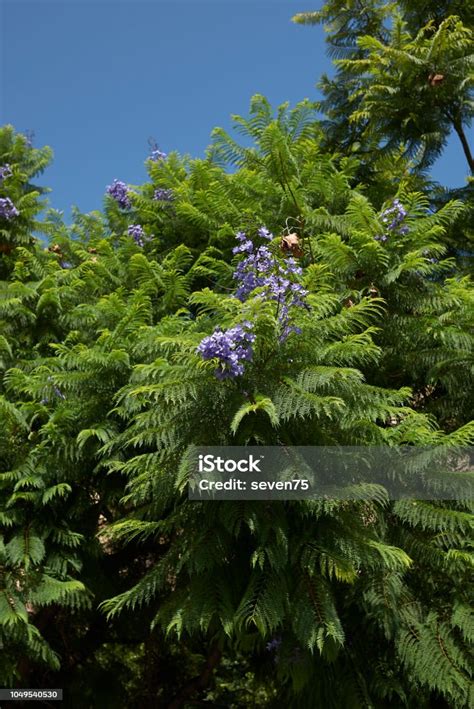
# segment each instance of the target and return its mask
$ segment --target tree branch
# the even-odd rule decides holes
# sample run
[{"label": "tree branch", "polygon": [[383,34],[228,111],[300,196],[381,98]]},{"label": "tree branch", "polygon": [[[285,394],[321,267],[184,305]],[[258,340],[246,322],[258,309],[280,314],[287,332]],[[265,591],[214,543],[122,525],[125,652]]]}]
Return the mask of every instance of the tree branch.
[{"label": "tree branch", "polygon": [[453,119],[452,122],[455,130],[459,138],[471,172],[474,176],[474,158],[471,151],[462,123],[459,119]]}]

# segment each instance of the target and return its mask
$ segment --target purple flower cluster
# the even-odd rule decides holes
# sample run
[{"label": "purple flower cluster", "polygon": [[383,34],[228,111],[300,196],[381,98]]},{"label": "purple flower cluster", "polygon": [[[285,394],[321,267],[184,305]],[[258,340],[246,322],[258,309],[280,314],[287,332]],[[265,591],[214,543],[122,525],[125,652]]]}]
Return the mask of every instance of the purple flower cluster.
[{"label": "purple flower cluster", "polygon": [[268,229],[264,225],[257,230],[258,235],[263,238],[266,238],[270,240],[274,237]]},{"label": "purple flower cluster", "polygon": [[145,231],[141,225],[130,225],[128,228],[128,235],[133,237],[135,241],[138,246],[143,247],[145,242]]},{"label": "purple flower cluster", "polygon": [[10,199],[11,198],[5,197],[7,198],[0,198],[0,217],[9,220],[14,217],[19,216],[19,211]]},{"label": "purple flower cluster", "polygon": [[161,151],[157,148],[156,148],[152,150],[150,157],[151,160],[157,162],[155,161],[163,160],[167,157],[166,153]]},{"label": "purple flower cluster", "polygon": [[[304,300],[308,293],[300,283],[293,281],[292,277],[302,275],[302,268],[298,266],[294,258],[290,257],[285,258],[282,264],[274,257],[267,246],[263,245],[256,248],[252,240],[248,238],[244,232],[238,232],[236,237],[240,244],[233,249],[234,254],[245,253],[245,258],[239,263],[233,275],[238,284],[235,296],[243,302],[257,288],[262,288],[262,297],[277,302],[277,314],[281,329],[280,342],[284,341],[292,331],[300,334],[300,329],[291,325],[290,309],[296,307],[308,307]],[[262,227],[257,231],[260,237],[270,240],[274,237],[266,227]]]},{"label": "purple flower cluster", "polygon": [[[266,245],[256,246],[242,230],[236,234],[238,244],[233,250],[233,254],[242,254],[246,257],[240,261],[233,275],[238,285],[235,296],[243,302],[258,288],[262,289],[260,296],[277,303],[277,316],[280,326],[280,342],[284,341],[291,332],[301,333],[300,329],[291,324],[291,307],[309,307],[304,299],[309,292],[291,278],[302,275],[302,268],[298,266],[293,257],[288,257],[281,263],[276,259]],[[215,375],[220,379],[236,377],[244,374],[244,362],[252,359],[253,352],[251,345],[255,340],[255,336],[251,331],[253,324],[248,321],[225,332],[218,327],[211,336],[203,338],[196,351],[206,360],[216,358],[221,361]],[[267,228],[263,226],[257,231],[260,237],[271,241],[274,237]]]},{"label": "purple flower cluster", "polygon": [[275,637],[265,645],[268,652],[273,652],[278,650],[282,643],[282,642],[281,638],[277,637]]},{"label": "purple flower cluster", "polygon": [[124,182],[115,179],[112,185],[107,186],[106,190],[108,194],[110,194],[122,209],[128,209],[132,206],[129,198],[128,187]]},{"label": "purple flower cluster", "polygon": [[159,188],[155,190],[153,199],[157,201],[172,201],[174,197],[173,195],[173,191],[171,189]]},{"label": "purple flower cluster", "polygon": [[201,355],[204,360],[208,360],[216,358],[219,360],[219,366],[215,373],[218,379],[232,378],[244,374],[244,362],[251,361],[253,353],[251,345],[255,340],[255,336],[251,331],[253,324],[246,320],[242,325],[238,325],[223,332],[220,328],[216,329],[213,334],[204,338],[197,348],[197,352]]},{"label": "purple flower cluster", "polygon": [[45,404],[49,403],[50,399],[46,394],[49,393],[48,389],[52,392],[55,397],[65,400],[66,398],[64,394],[61,391],[56,385],[52,385],[52,377],[48,376],[47,380],[49,384],[45,394],[41,400],[40,404]]},{"label": "purple flower cluster", "polygon": [[[381,220],[386,226],[386,232],[395,232],[401,235],[405,235],[409,232],[409,228],[402,225],[407,216],[407,212],[404,208],[399,199],[394,199],[392,206],[383,211],[381,215]],[[376,236],[374,240],[385,242],[388,238],[388,234],[384,233],[383,235]]]},{"label": "purple flower cluster", "polygon": [[9,164],[4,164],[6,165],[0,166],[0,182],[13,175],[12,170]]}]

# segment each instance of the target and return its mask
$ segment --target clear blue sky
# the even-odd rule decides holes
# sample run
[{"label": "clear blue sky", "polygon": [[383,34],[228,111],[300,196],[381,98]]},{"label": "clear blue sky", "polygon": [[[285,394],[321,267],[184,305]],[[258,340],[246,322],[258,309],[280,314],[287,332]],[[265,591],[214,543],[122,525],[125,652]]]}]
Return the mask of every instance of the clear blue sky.
[{"label": "clear blue sky", "polygon": [[[115,178],[137,185],[147,179],[143,163],[148,153],[148,136],[154,136],[162,150],[203,156],[214,125],[230,128],[231,113],[246,115],[252,94],[263,93],[274,106],[288,100],[293,104],[306,97],[316,99],[315,84],[321,73],[331,69],[325,54],[324,33],[320,27],[301,27],[290,22],[296,12],[320,8],[320,0],[41,0],[0,0],[0,43],[2,47],[0,70],[0,123],[12,123],[18,131],[34,130],[36,146],[51,145],[56,159],[40,181],[53,189],[50,198],[53,207],[63,210],[67,219],[72,202],[84,211],[100,208],[105,187]],[[460,147],[454,139],[432,175],[448,186],[463,185],[467,170]]]}]

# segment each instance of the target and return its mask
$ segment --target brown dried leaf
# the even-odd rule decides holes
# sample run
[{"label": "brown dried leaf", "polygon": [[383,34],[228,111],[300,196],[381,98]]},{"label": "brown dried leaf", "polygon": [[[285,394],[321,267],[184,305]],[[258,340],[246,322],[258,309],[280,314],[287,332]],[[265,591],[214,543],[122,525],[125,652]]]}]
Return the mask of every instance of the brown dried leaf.
[{"label": "brown dried leaf", "polygon": [[296,257],[300,257],[304,254],[300,246],[300,241],[298,236],[296,233],[292,233],[282,237],[280,244],[280,246],[283,251],[289,252]]},{"label": "brown dried leaf", "polygon": [[428,78],[428,80],[431,86],[435,87],[439,85],[443,82],[445,78],[443,74],[439,74],[431,73]]}]

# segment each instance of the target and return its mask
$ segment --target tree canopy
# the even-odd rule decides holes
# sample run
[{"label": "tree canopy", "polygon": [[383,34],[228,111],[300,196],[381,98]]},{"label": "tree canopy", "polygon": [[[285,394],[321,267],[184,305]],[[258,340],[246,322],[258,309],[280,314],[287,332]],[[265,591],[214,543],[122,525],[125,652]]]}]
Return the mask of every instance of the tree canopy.
[{"label": "tree canopy", "polygon": [[472,113],[472,11],[462,3],[389,3],[333,0],[320,11],[296,16],[298,23],[325,22],[331,50],[337,55],[335,78],[322,78],[323,101],[273,108],[262,95],[253,96],[248,117],[233,117],[245,144],[216,128],[205,160],[154,150],[146,161],[149,179],[137,188],[116,180],[104,189],[103,210],[75,216],[67,226],[33,182],[51,160],[50,148],[38,149],[9,125],[0,129],[0,532],[0,682],[5,686],[63,686],[74,706],[227,707],[467,707],[473,705],[472,500],[393,500],[381,489],[368,500],[243,501],[195,502],[187,497],[191,450],[201,445],[350,446],[470,446],[474,438],[474,291],[472,283],[472,180],[450,192],[431,182],[428,169],[454,129],[472,172],[468,134]]}]

